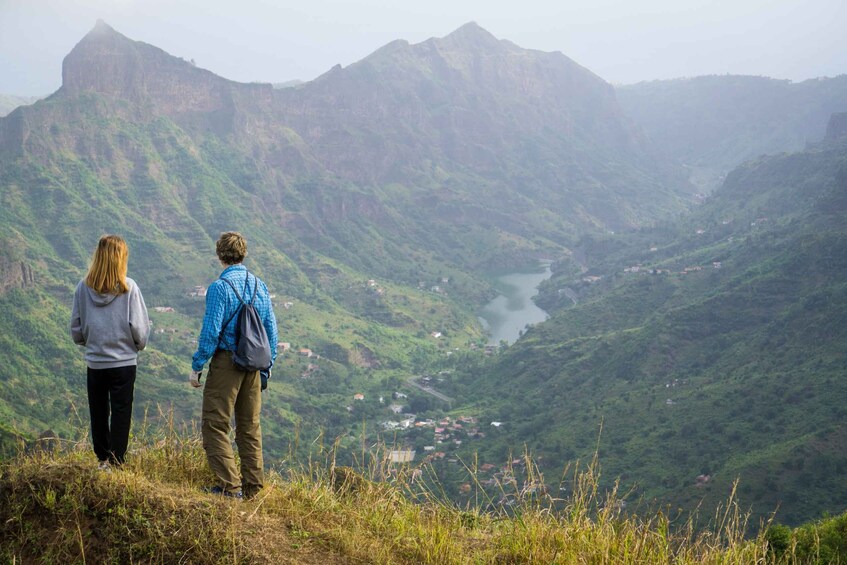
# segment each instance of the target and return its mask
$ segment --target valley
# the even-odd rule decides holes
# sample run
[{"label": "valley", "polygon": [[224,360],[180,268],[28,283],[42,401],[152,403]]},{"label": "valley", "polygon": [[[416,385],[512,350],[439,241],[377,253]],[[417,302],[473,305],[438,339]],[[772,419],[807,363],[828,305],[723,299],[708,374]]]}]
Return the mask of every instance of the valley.
[{"label": "valley", "polygon": [[358,62],[286,88],[230,81],[98,22],[63,61],[63,87],[44,99],[19,101],[0,124],[0,445],[5,452],[49,429],[70,442],[86,438],[84,362],[66,334],[71,294],[101,233],[120,232],[130,245],[130,273],[144,293],[154,326],[149,349],[140,358],[136,420],[162,424],[172,417],[187,431],[199,420],[200,396],[186,381],[204,306],[203,290],[219,275],[213,245],[220,231],[238,229],[249,239],[248,266],[268,283],[279,323],[281,355],[262,405],[266,458],[274,466],[296,465],[333,443],[339,464],[362,464],[362,445],[384,445],[403,464],[432,467],[449,497],[461,506],[482,495],[501,509],[510,499],[494,495],[535,463],[547,478],[517,488],[556,490],[564,468],[599,457],[604,490],[623,485],[632,504],[711,509],[726,499],[738,478],[739,501],[759,519],[773,514],[790,525],[844,509],[847,497],[842,481],[847,450],[845,423],[845,220],[847,84],[843,76],[794,84],[757,77],[717,76],[615,87],[563,54],[524,49],[470,22],[446,36],[413,44],[397,39]]}]

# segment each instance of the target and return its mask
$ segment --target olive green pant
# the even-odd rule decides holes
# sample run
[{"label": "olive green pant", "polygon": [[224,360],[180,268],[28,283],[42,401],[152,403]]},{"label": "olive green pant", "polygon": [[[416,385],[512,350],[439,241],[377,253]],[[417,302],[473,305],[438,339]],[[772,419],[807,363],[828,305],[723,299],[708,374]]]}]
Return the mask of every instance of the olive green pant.
[{"label": "olive green pant", "polygon": [[[253,497],[263,486],[263,462],[260,418],[261,404],[260,375],[258,371],[242,371],[232,363],[232,352],[219,350],[214,355],[210,363],[203,394],[202,419],[202,441],[209,465],[220,482],[219,486],[228,492],[236,492],[242,488],[245,497]],[[240,458],[240,476],[236,466],[230,434],[233,413],[235,421],[235,440]]]}]

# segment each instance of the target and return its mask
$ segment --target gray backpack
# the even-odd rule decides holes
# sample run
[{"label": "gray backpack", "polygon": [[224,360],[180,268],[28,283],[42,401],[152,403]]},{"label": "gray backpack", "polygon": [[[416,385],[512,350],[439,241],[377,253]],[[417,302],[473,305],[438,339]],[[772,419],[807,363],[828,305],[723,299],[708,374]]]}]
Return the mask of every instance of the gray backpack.
[{"label": "gray backpack", "polygon": [[[237,313],[238,317],[236,323],[236,350],[233,355],[233,360],[236,366],[245,371],[267,371],[271,364],[271,350],[268,337],[260,316],[253,304],[256,298],[258,287],[258,278],[254,276],[255,282],[251,301],[247,304],[230,281],[221,277],[233,290],[241,303],[241,307],[222,327],[222,332]],[[245,282],[245,294],[248,287],[249,277],[248,271]]]}]

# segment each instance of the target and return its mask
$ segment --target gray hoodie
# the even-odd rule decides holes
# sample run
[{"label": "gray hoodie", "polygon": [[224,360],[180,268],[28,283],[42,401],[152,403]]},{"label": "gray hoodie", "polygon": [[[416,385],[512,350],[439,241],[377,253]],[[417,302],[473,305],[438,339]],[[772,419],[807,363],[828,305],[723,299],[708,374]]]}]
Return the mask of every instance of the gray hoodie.
[{"label": "gray hoodie", "polygon": [[128,292],[120,295],[99,293],[87,286],[83,279],[77,286],[74,297],[70,328],[73,341],[77,344],[85,347],[85,359],[89,368],[96,369],[105,369],[133,365],[137,365],[137,352],[145,348],[150,330],[150,324],[146,306],[141,293],[135,281],[127,277]]}]

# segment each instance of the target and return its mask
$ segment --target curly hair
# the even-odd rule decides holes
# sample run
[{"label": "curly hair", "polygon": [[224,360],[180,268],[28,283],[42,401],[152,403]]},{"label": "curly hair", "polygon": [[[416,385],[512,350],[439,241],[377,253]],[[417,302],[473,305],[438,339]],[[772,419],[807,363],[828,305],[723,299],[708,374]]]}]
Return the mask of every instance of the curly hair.
[{"label": "curly hair", "polygon": [[233,265],[241,263],[247,255],[247,241],[239,232],[223,232],[220,236],[216,243],[216,253],[221,262],[227,265]]}]

